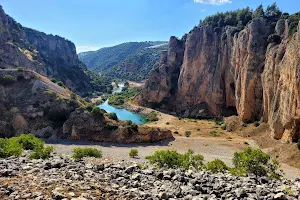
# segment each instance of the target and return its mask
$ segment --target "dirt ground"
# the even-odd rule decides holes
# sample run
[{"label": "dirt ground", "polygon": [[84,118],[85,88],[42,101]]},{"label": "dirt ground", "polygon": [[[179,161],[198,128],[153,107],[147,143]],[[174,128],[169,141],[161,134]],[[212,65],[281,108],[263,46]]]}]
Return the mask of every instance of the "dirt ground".
[{"label": "dirt ground", "polygon": [[[159,121],[147,124],[147,126],[152,126],[156,127],[167,128],[173,132],[174,138],[156,143],[140,144],[97,143],[93,142],[61,140],[57,141],[46,141],[47,144],[55,145],[56,152],[64,154],[71,155],[74,148],[79,147],[91,147],[101,149],[104,156],[104,160],[110,161],[133,160],[140,162],[144,162],[146,156],[153,154],[156,150],[175,150],[182,153],[190,149],[194,150],[195,153],[199,153],[203,155],[206,162],[218,158],[224,161],[227,165],[231,166],[234,152],[240,151],[249,146],[255,148],[261,147],[263,151],[270,153],[275,158],[281,162],[281,169],[285,172],[285,177],[291,179],[300,178],[300,169],[292,166],[299,167],[295,163],[299,157],[296,156],[291,158],[291,153],[290,152],[293,145],[286,145],[274,140],[270,138],[268,126],[265,123],[255,128],[254,124],[248,124],[247,127],[241,126],[237,130],[230,132],[222,129],[225,123],[222,124],[214,121],[204,120],[181,119],[164,113],[159,113]],[[139,159],[131,159],[128,154],[132,148],[136,148],[139,153]],[[187,130],[191,131],[191,136],[187,137],[184,135]],[[299,150],[292,149],[296,155],[299,154]],[[174,134],[176,131],[180,134]]]}]

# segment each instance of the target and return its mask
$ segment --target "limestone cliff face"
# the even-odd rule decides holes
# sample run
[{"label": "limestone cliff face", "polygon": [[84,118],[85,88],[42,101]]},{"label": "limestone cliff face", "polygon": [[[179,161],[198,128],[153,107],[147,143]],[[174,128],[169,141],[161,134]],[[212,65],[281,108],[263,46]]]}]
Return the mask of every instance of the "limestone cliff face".
[{"label": "limestone cliff face", "polygon": [[234,94],[234,89],[232,88],[233,80],[229,69],[232,44],[232,31],[230,27],[228,27],[222,32],[215,32],[213,28],[205,26],[196,28],[188,35],[185,45],[184,59],[178,82],[178,100],[180,105],[178,112],[185,117],[192,116],[192,117],[219,116],[225,112],[226,112],[226,107],[235,107]]},{"label": "limestone cliff face", "polygon": [[181,66],[183,61],[184,45],[184,40],[186,39],[179,40],[175,37],[171,37],[169,42],[168,51],[166,51],[161,54],[161,58],[158,64],[154,66],[154,69],[150,72],[149,76],[149,80],[146,82],[145,91],[142,95],[143,102],[141,103],[148,104],[155,107],[160,106],[165,107],[169,109],[175,106],[175,101],[172,99],[177,92],[177,82],[180,72]]},{"label": "limestone cliff face", "polygon": [[[267,23],[264,19],[255,19],[243,31],[235,34],[235,28],[229,26],[217,31],[208,26],[196,27],[187,35],[186,41],[180,41],[185,45],[177,50],[185,49],[183,54],[178,54],[177,61],[173,69],[177,70],[175,75],[167,66],[163,61],[169,61],[169,56],[162,56],[162,60],[157,68],[153,70],[146,85],[143,99],[148,102],[162,104],[161,108],[164,108],[166,97],[173,105],[169,106],[172,110],[185,117],[191,117],[226,116],[238,113],[243,121],[247,121],[260,119],[262,112],[262,88],[260,79],[264,63],[264,57],[267,46],[267,38],[270,33],[270,29]],[[175,52],[176,45],[171,45],[175,38],[171,38],[169,45],[169,52]],[[169,92],[171,87],[173,92]],[[173,78],[173,81],[167,81]]]},{"label": "limestone cliff face", "polygon": [[[175,112],[180,116],[187,117],[217,117],[237,114],[243,122],[254,121],[263,119],[268,122],[272,130],[274,138],[289,142],[300,138],[299,129],[300,118],[298,106],[300,98],[299,91],[300,38],[299,31],[293,35],[289,34],[288,20],[279,20],[275,28],[266,19],[260,18],[251,21],[243,30],[239,31],[232,27],[227,26],[221,29],[214,29],[209,26],[199,26],[195,28],[182,40],[171,39],[169,45],[169,51],[175,52],[176,45],[171,45],[173,40],[184,44],[177,51],[184,49],[184,54],[178,54],[175,70],[180,70],[179,74],[174,73],[165,65],[170,60],[170,55],[162,55],[161,60],[151,74],[144,91],[141,96],[143,104]],[[278,45],[267,38],[274,33],[281,38]],[[169,81],[172,76],[174,81]]]},{"label": "limestone cliff face", "polygon": [[263,112],[263,90],[261,80],[261,74],[264,69],[265,59],[265,55],[268,43],[267,42],[268,37],[271,33],[271,29],[266,20],[262,19],[254,19],[244,30],[234,37],[233,51],[231,57],[231,71],[234,77],[235,83],[235,90],[236,106],[239,117],[244,121],[251,121],[260,120]]},{"label": "limestone cliff face", "polygon": [[273,137],[277,139],[282,139],[287,142],[295,141],[300,138],[299,126],[300,124],[300,108],[299,110],[300,93],[299,89],[300,83],[300,29],[298,26],[298,32],[292,36],[288,36],[287,20],[283,25],[282,21],[276,25],[283,27],[283,31],[277,33],[282,36],[282,41],[279,45],[271,44],[269,45],[266,57],[265,69],[262,75],[262,79],[264,95],[264,120],[269,122],[272,131]]},{"label": "limestone cliff face", "polygon": [[77,56],[75,46],[72,42],[58,36],[49,35],[32,29],[26,28],[22,26],[4,12],[0,6],[0,68],[4,69],[22,67],[26,69],[29,69],[48,77],[53,77],[62,82],[69,88],[78,93],[83,95],[88,92],[93,90],[93,86],[90,79],[84,72],[87,68],[78,60]]}]

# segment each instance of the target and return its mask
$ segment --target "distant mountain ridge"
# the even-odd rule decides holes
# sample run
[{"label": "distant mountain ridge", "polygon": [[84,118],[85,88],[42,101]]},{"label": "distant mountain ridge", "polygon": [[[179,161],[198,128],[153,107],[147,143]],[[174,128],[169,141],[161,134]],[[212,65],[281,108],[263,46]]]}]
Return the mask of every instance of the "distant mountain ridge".
[{"label": "distant mountain ridge", "polygon": [[147,41],[145,42],[129,42],[120,44],[115,46],[102,48],[96,51],[91,51],[80,53],[78,55],[79,60],[88,66],[88,68],[94,71],[108,76],[114,78],[127,79],[135,81],[139,81],[147,78],[149,72],[152,68],[155,63],[159,60],[161,52],[167,49],[167,42],[161,41]]}]

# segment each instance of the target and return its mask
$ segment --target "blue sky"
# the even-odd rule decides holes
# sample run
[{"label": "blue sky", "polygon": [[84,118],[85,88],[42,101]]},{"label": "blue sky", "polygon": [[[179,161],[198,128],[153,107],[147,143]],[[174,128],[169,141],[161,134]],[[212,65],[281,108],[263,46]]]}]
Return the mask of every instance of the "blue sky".
[{"label": "blue sky", "polygon": [[[274,0],[25,0],[0,0],[0,3],[3,7],[6,13],[25,26],[39,30],[49,34],[50,33],[64,37],[74,42],[79,51],[95,49],[102,47],[110,46],[125,42],[133,41],[168,40],[171,35],[179,37],[188,32],[202,19],[208,15],[229,10],[233,10],[246,7],[255,8],[261,3],[265,6],[274,2]],[[293,13],[300,11],[299,0],[278,0],[276,4],[285,12]]]}]

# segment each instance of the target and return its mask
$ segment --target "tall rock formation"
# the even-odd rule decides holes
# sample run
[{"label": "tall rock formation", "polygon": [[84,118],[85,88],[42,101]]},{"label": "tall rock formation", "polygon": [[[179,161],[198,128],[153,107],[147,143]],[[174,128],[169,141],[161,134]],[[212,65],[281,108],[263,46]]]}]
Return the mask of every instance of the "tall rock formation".
[{"label": "tall rock formation", "polygon": [[[219,117],[237,114],[242,121],[246,122],[264,119],[270,125],[274,138],[289,142],[300,139],[300,112],[298,106],[300,98],[299,93],[300,56],[299,52],[300,42],[299,27],[297,33],[293,35],[289,32],[289,21],[280,19],[277,24],[265,18],[257,18],[252,20],[243,30],[239,31],[234,27],[228,26],[221,28],[214,29],[210,26],[197,26],[182,40],[171,37],[169,44],[168,55],[163,55],[160,61],[151,73],[141,97],[140,103],[146,105],[177,113],[177,115],[185,117]],[[183,54],[176,54],[176,65],[165,64],[170,60],[169,52],[181,52],[185,50]],[[177,48],[174,41],[181,45]]]},{"label": "tall rock formation", "polygon": [[236,106],[239,117],[244,121],[251,121],[260,120],[263,112],[263,92],[261,80],[261,73],[263,72],[264,68],[265,55],[268,43],[267,40],[271,32],[270,26],[265,19],[259,18],[261,19],[255,19],[243,30],[239,34],[234,37],[233,51],[231,57],[231,66],[227,66],[232,68],[231,70],[234,77],[235,83],[235,88]]},{"label": "tall rock formation", "polygon": [[161,58],[159,63],[155,65],[153,70],[150,72],[149,79],[146,83],[145,90],[141,97],[143,103],[148,104],[153,107],[158,107],[162,106],[166,108],[166,109],[170,109],[175,106],[175,101],[172,99],[177,92],[177,82],[180,72],[181,67],[183,60],[184,46],[184,42],[185,38],[179,40],[175,37],[171,37],[169,41],[168,50],[161,53]]},{"label": "tall rock formation", "polygon": [[4,69],[22,67],[26,69],[29,69],[48,77],[55,78],[59,81],[62,81],[67,87],[82,95],[94,90],[94,86],[92,83],[91,77],[86,74],[87,69],[85,65],[80,62],[77,57],[75,45],[71,42],[61,37],[50,35],[31,29],[23,27],[12,18],[5,13],[0,5],[0,68]]},{"label": "tall rock formation", "polygon": [[277,139],[283,139],[283,141],[288,142],[295,141],[300,138],[300,132],[299,128],[300,122],[300,107],[299,109],[300,96],[300,27],[298,27],[298,32],[292,36],[288,36],[288,21],[282,24],[282,21],[278,22],[277,27],[281,25],[284,31],[281,32],[277,31],[277,34],[281,35],[282,39],[281,43],[277,45],[273,44],[269,46],[266,56],[265,68],[262,77],[264,96],[264,120],[269,122],[272,131],[273,137]]}]

